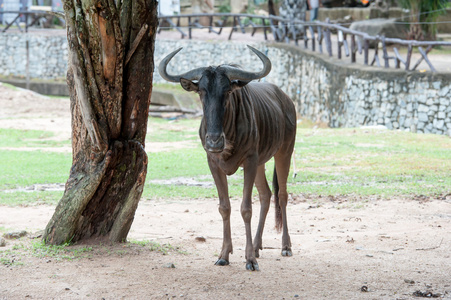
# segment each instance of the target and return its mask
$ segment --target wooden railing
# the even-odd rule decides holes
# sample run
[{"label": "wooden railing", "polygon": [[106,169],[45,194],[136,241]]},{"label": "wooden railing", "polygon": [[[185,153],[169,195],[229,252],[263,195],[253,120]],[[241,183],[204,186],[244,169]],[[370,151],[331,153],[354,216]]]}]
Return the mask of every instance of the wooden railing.
[{"label": "wooden railing", "polygon": [[[64,20],[64,16],[61,12],[55,12],[44,10],[39,10],[35,11],[29,10],[22,11],[0,11],[0,14],[4,15],[7,14],[15,15],[14,19],[9,22],[5,22],[6,26],[0,30],[3,34],[5,32],[14,25],[22,32],[28,32],[28,29],[33,26],[44,18],[46,18],[50,16],[58,18],[61,20]],[[24,16],[23,28],[22,28],[20,20]],[[64,21],[62,22],[64,25]]]},{"label": "wooden railing", "polygon": [[[266,16],[246,14],[216,13],[218,14],[190,14],[159,17],[160,24],[168,24],[167,28],[176,30],[181,34],[181,38],[193,38],[193,29],[200,28],[207,28],[210,33],[219,35],[226,29],[230,29],[227,39],[231,40],[234,33],[240,31],[244,34],[254,35],[258,30],[263,31],[264,39],[268,41],[270,32],[274,41],[293,44],[299,46],[299,41],[303,40],[304,48],[322,53],[326,52],[330,57],[334,55],[333,50],[336,45],[337,59],[343,59],[343,55],[350,58],[350,63],[357,63],[356,54],[363,55],[363,64],[390,67],[390,61],[394,61],[393,68],[402,68],[409,71],[415,70],[424,60],[432,72],[437,72],[427,55],[436,47],[451,47],[451,42],[417,41],[388,38],[381,36],[371,36],[365,33],[356,31],[343,26],[327,22],[307,22],[290,20],[275,16]],[[52,15],[63,20],[65,16],[60,12],[38,11],[0,11],[0,15],[6,13],[18,15],[9,23],[0,32],[5,32],[15,23],[21,31],[23,31],[18,21],[21,16],[25,16],[25,32],[38,21],[47,15]],[[416,47],[421,55],[416,62],[412,64],[412,53]],[[198,22],[201,17],[209,19],[209,26],[204,26]],[[396,46],[407,47],[407,54],[403,57]],[[387,48],[389,44],[395,45],[390,53]],[[181,26],[182,19],[185,19],[187,26]],[[372,50],[370,44],[377,44]],[[163,28],[159,27],[159,34]]]},{"label": "wooden railing", "polygon": [[[325,38],[327,52],[329,56],[333,56],[332,49],[331,30],[336,30],[337,34],[337,58],[342,60],[342,48],[347,56],[351,56],[351,62],[356,63],[356,53],[363,54],[365,65],[374,65],[375,63],[380,67],[382,58],[385,69],[390,67],[389,61],[393,59],[395,68],[401,68],[401,62],[406,70],[415,70],[423,60],[427,63],[432,72],[437,72],[429,59],[427,54],[436,46],[447,46],[451,47],[451,42],[421,41],[405,40],[394,38],[386,38],[383,36],[373,36],[338,25],[327,22],[315,22],[315,25],[304,26],[304,47],[307,48],[310,40],[311,44],[311,49],[315,52],[315,39],[319,44],[319,52],[323,54],[322,42]],[[388,44],[403,46],[407,46],[407,52],[406,57],[402,57],[397,46],[393,47],[393,54],[389,55],[387,48]],[[412,53],[416,46],[421,56],[415,64],[411,65]],[[371,63],[369,63],[370,50],[370,43],[376,44],[373,51],[374,53]],[[381,60],[379,57],[379,47],[382,51]],[[348,36],[350,37],[350,45],[349,47]],[[309,31],[310,37],[307,36]],[[317,33],[315,35],[315,28]]]},{"label": "wooden railing", "polygon": [[[226,28],[230,28],[228,39],[231,40],[234,32],[240,31],[244,34],[254,35],[258,29],[263,31],[265,40],[268,40],[268,32],[272,33],[274,41],[294,44],[299,46],[299,41],[303,40],[304,48],[322,53],[326,52],[329,56],[333,57],[333,43],[336,43],[337,59],[343,59],[343,55],[350,58],[351,63],[357,63],[356,54],[363,55],[363,64],[390,67],[390,61],[394,61],[393,68],[402,68],[409,71],[415,70],[424,60],[432,72],[437,72],[427,55],[437,46],[451,47],[451,42],[421,41],[405,40],[380,36],[371,36],[365,33],[356,31],[343,26],[327,22],[312,22],[294,21],[275,16],[265,16],[245,14],[238,14],[220,13],[218,14],[193,14],[169,16],[159,16],[160,24],[168,24],[170,29],[175,29],[181,34],[181,38],[192,38],[194,28],[208,28],[210,33],[221,34]],[[412,53],[416,47],[421,55],[416,62],[412,64]],[[201,17],[208,18],[209,26],[203,26],[198,21]],[[403,57],[398,48],[400,46],[407,47],[407,54]],[[390,53],[386,45],[395,45]],[[182,19],[186,19],[187,27],[182,26]],[[376,44],[373,50],[370,44]],[[164,28],[159,28],[159,33]],[[184,31],[186,27],[189,32]]]}]

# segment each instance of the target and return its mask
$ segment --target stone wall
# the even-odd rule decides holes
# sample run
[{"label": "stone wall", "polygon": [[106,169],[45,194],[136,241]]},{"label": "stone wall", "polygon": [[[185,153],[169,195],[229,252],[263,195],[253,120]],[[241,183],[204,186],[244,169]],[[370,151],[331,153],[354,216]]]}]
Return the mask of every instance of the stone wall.
[{"label": "stone wall", "polygon": [[27,38],[29,45],[29,72],[31,78],[50,79],[65,78],[67,67],[67,57],[68,53],[67,44],[67,38],[64,30],[56,34],[52,31],[48,31],[53,34],[28,34],[4,33],[0,34],[0,76],[5,76],[26,77],[26,44]]},{"label": "stone wall", "polygon": [[[390,129],[398,129],[423,133],[433,133],[451,135],[451,74],[438,74],[411,72],[393,69],[386,69],[349,64],[349,59],[338,62],[323,55],[303,50],[297,47],[281,44],[248,43],[267,54],[273,63],[272,71],[265,80],[278,84],[295,102],[299,115],[315,122],[327,123],[330,127],[353,127],[365,125],[383,125]],[[168,71],[175,73],[182,73],[192,68],[225,63],[236,63],[250,70],[259,70],[261,64],[256,56],[252,54],[243,43],[221,43],[201,41],[164,41],[157,42],[155,57],[157,64],[165,55],[181,47],[185,47],[170,63]],[[154,82],[164,82],[156,71]]]},{"label": "stone wall", "polygon": [[274,81],[286,91],[296,103],[299,114],[317,122],[324,122],[333,127],[353,127],[365,125],[383,125],[390,129],[399,129],[415,132],[445,134],[451,136],[451,74],[439,74],[412,72],[406,72],[402,70],[367,67],[354,64],[349,64],[344,61],[338,62],[323,55],[304,51],[291,46],[279,45],[272,45],[268,54],[271,59],[280,63],[279,70],[272,75],[277,74],[281,75],[284,70],[288,71],[289,76],[279,79],[272,77]]},{"label": "stone wall", "polygon": [[[419,132],[451,135],[451,74],[441,74],[406,72],[401,70],[367,67],[349,63],[349,59],[338,61],[322,55],[284,44],[273,44],[249,42],[250,45],[267,54],[273,63],[273,68],[266,80],[280,86],[295,102],[299,115],[317,122],[327,123],[330,127],[353,127],[365,125],[383,125],[391,129],[398,129]],[[250,52],[245,43],[233,42],[182,40],[157,40],[155,51],[156,67],[164,56],[180,47],[184,48],[170,63],[168,70],[174,73],[181,73],[193,68],[224,63],[238,64],[249,70],[256,71],[261,68],[261,63],[257,57]],[[30,78],[52,79],[65,77],[67,65],[67,43],[64,32],[60,35],[29,35],[30,53]],[[22,34],[1,34],[0,39],[0,75],[24,77],[26,56],[25,45],[26,36]],[[155,68],[154,83],[165,83]]]}]

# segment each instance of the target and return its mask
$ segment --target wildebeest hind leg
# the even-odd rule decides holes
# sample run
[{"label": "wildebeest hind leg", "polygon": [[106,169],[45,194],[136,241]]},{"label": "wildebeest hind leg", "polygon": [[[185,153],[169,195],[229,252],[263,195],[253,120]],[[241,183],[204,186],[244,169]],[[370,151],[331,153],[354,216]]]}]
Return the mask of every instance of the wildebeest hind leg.
[{"label": "wildebeest hind leg", "polygon": [[287,151],[290,147],[287,148],[283,148],[274,156],[279,188],[278,197],[279,195],[279,205],[281,210],[282,220],[282,256],[292,256],[291,242],[288,230],[287,219],[287,213],[286,208],[288,200],[287,185],[287,180],[289,173],[291,157],[292,149],[294,147],[291,147],[291,151]]},{"label": "wildebeest hind leg", "polygon": [[228,186],[226,174],[212,162],[208,160],[210,169],[216,185],[218,193],[219,199],[219,207],[218,209],[223,219],[223,243],[221,252],[218,259],[215,264],[216,265],[224,266],[229,264],[229,254],[233,253],[233,249],[231,236],[230,219],[231,208],[230,203],[228,191]]},{"label": "wildebeest hind leg", "polygon": [[255,236],[253,245],[255,253],[255,257],[258,258],[259,256],[259,250],[262,250],[262,236],[264,228],[266,218],[270,205],[271,191],[268,185],[265,174],[265,165],[263,164],[258,167],[256,176],[255,181],[255,185],[258,190],[261,208],[260,209],[260,216],[257,231]]}]

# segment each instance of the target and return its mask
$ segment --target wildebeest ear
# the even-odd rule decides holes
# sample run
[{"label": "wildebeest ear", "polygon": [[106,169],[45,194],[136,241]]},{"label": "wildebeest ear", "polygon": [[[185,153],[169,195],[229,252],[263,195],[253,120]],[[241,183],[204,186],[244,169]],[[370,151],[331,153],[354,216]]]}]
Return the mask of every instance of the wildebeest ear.
[{"label": "wildebeest ear", "polygon": [[238,89],[243,87],[249,83],[250,81],[233,80],[232,83],[232,90]]},{"label": "wildebeest ear", "polygon": [[198,92],[199,88],[198,89],[198,84],[186,79],[182,78],[181,77],[180,82],[181,86],[187,91],[191,91]]}]

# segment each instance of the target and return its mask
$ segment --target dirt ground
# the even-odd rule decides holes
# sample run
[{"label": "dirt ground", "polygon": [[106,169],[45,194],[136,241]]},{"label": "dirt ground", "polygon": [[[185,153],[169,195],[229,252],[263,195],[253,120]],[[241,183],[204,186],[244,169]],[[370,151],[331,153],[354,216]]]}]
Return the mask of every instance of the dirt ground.
[{"label": "dirt ground", "polygon": [[[411,199],[401,198],[382,200],[376,197],[291,195],[288,212],[290,230],[294,256],[287,258],[280,255],[281,236],[274,229],[273,211],[269,215],[264,235],[264,248],[259,259],[260,272],[245,271],[244,253],[244,226],[239,212],[240,198],[232,199],[232,234],[234,249],[229,267],[213,266],[222,244],[222,221],[217,209],[217,199],[203,199],[183,200],[175,199],[145,200],[140,203],[129,236],[134,241],[148,240],[173,246],[168,252],[154,251],[135,243],[114,245],[88,245],[94,249],[73,260],[25,255],[15,258],[20,264],[0,264],[0,299],[256,299],[415,299],[422,296],[435,296],[451,300],[451,196],[435,199],[418,196]],[[70,139],[70,117],[68,101],[43,97],[24,90],[12,91],[0,85],[0,128],[41,129],[55,131],[58,139]],[[15,245],[31,244],[34,233],[44,229],[54,210],[54,206],[36,205],[23,207],[0,207],[0,227],[13,231],[25,230],[31,234],[18,240],[6,240],[7,244],[0,251],[12,250]],[[255,232],[260,205],[256,199],[254,203],[253,228]],[[74,245],[69,249],[80,249],[86,245]],[[171,146],[162,145],[161,152]]]}]

